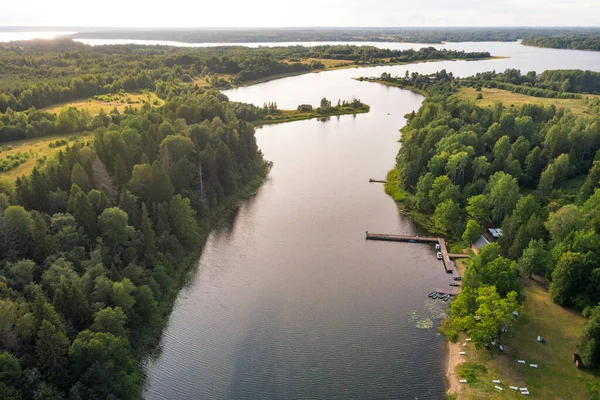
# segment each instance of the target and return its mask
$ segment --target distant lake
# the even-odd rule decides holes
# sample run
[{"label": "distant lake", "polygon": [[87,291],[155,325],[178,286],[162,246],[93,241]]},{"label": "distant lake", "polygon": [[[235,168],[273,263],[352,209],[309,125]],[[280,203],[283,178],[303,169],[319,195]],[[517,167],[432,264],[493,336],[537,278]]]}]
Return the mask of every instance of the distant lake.
[{"label": "distant lake", "polygon": [[5,42],[26,40],[39,39],[52,39],[61,36],[66,35],[70,35],[76,33],[71,31],[35,31],[25,32],[27,31],[20,32],[0,31],[0,42]]}]

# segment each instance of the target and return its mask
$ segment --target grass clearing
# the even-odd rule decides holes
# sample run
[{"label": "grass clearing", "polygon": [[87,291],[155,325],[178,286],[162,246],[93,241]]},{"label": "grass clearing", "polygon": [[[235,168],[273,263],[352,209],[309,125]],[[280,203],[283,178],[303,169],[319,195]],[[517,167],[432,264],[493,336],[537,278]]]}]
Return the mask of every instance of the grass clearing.
[{"label": "grass clearing", "polygon": [[92,115],[97,115],[102,108],[108,114],[115,106],[121,113],[126,107],[131,106],[136,109],[140,108],[146,103],[156,106],[160,106],[164,104],[163,99],[158,98],[156,94],[151,92],[135,93],[130,93],[127,92],[119,94],[113,94],[101,95],[85,100],[78,100],[69,102],[61,103],[44,108],[43,110],[57,114],[59,114],[64,107],[73,107],[86,110]]},{"label": "grass clearing", "polygon": [[[14,182],[18,176],[30,173],[34,166],[38,165],[38,159],[50,160],[60,150],[65,148],[65,146],[51,148],[50,144],[62,139],[66,139],[66,135],[54,135],[17,141],[1,143],[2,150],[0,153],[0,159],[6,158],[6,156],[20,152],[31,152],[31,157],[24,163],[15,168],[5,172],[0,172],[0,180],[9,181]],[[78,142],[84,142],[92,139],[93,135],[80,135],[72,135],[78,139],[69,141],[69,145]]]},{"label": "grass clearing", "polygon": [[325,69],[337,68],[353,64],[352,60],[325,59],[317,58],[307,58],[298,61],[288,60],[282,61],[288,64],[298,63],[305,64],[309,64],[314,61],[317,62],[321,62],[325,67]]},{"label": "grass clearing", "polygon": [[[524,310],[516,327],[506,334],[503,343],[506,350],[501,354],[496,350],[476,350],[473,344],[468,343],[466,347],[465,363],[458,366],[458,374],[465,373],[477,374],[474,383],[462,384],[459,398],[463,399],[522,399],[523,395],[516,391],[511,390],[509,386],[527,387],[530,392],[529,398],[544,399],[590,399],[586,384],[597,379],[593,371],[575,368],[572,362],[572,354],[575,350],[577,341],[585,320],[578,312],[561,307],[553,303],[547,290],[526,278]],[[499,379],[504,390],[500,392],[494,387],[493,379]],[[547,340],[545,344],[538,343],[536,339],[539,334]],[[517,363],[519,359],[526,360],[526,365]],[[529,367],[530,363],[538,364],[538,368]],[[462,344],[465,337],[462,333],[460,337]],[[484,367],[486,372],[481,368],[472,366]]]},{"label": "grass clearing", "polygon": [[[475,101],[478,106],[485,107],[493,106],[495,102],[500,101],[507,106],[513,105],[518,107],[524,104],[538,104],[546,106],[554,105],[558,108],[562,107],[566,109],[570,109],[575,115],[581,115],[589,112],[589,108],[585,103],[584,99],[566,99],[544,98],[536,97],[515,93],[505,90],[494,88],[482,88],[481,92],[476,91],[474,88],[462,87],[457,95],[461,98]],[[477,100],[476,98],[480,92],[484,98]],[[600,97],[597,95],[581,95],[584,97]]]},{"label": "grass clearing", "polygon": [[208,76],[199,76],[192,79],[192,85],[200,87],[213,87],[211,80],[212,76],[216,76],[217,81],[222,79],[226,81],[231,82],[233,78],[234,78],[236,74],[224,73],[218,73]]}]

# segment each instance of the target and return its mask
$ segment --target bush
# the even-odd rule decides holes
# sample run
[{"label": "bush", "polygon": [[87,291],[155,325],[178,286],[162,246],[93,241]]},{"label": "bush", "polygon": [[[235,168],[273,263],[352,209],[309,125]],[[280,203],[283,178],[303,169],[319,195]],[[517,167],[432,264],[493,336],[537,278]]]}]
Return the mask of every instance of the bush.
[{"label": "bush", "polygon": [[467,379],[467,382],[470,383],[478,380],[479,377],[487,372],[487,368],[482,365],[470,362],[466,362],[459,365],[458,370],[459,376],[462,378]]},{"label": "bush", "polygon": [[297,107],[297,109],[298,111],[303,112],[312,112],[313,110],[313,109],[312,105],[308,104],[302,104]]}]

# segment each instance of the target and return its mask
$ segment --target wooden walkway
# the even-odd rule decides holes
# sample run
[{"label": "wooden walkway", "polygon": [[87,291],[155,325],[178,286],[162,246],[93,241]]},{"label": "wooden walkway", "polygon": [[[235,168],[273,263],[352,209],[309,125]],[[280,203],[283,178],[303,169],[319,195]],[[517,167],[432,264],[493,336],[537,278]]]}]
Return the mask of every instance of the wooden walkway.
[{"label": "wooden walkway", "polygon": [[378,180],[371,178],[369,180],[370,183],[382,183],[384,184],[388,182],[384,180]]},{"label": "wooden walkway", "polygon": [[435,243],[439,244],[441,254],[444,266],[447,273],[452,273],[457,276],[455,265],[451,258],[466,258],[470,255],[464,254],[448,253],[444,238],[424,237],[419,236],[401,235],[370,233],[367,230],[366,235],[366,240],[392,241],[415,243]]},{"label": "wooden walkway", "polygon": [[452,296],[454,296],[458,294],[458,289],[454,288],[447,288],[445,289],[439,288],[435,290],[435,291],[440,294],[448,294]]},{"label": "wooden walkway", "polygon": [[467,254],[461,253],[449,253],[450,258],[468,258],[471,257]]}]

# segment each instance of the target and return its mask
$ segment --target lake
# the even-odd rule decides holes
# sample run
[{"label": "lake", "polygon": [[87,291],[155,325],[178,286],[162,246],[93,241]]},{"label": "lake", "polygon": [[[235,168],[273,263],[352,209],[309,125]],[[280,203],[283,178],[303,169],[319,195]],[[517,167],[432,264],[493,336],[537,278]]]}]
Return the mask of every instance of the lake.
[{"label": "lake", "polygon": [[382,179],[393,166],[399,146],[399,130],[405,123],[403,115],[420,107],[423,97],[412,92],[350,79],[357,76],[380,75],[383,71],[402,76],[405,71],[432,72],[444,68],[461,77],[493,69],[518,68],[524,71],[552,68],[600,69],[600,53],[529,48],[515,43],[460,43],[447,45],[461,50],[485,50],[512,58],[473,62],[455,61],[332,71],[291,77],[225,92],[233,100],[260,104],[274,100],[280,108],[293,108],[302,103],[317,104],[323,95],[334,101],[355,97],[372,106],[369,114],[334,118],[325,122],[313,120],[265,127],[257,131],[257,141],[266,158],[275,164],[261,189],[211,235],[189,284],[181,291],[163,336],[160,354],[146,365],[147,381],[145,397],[149,399],[386,399],[406,398],[443,399],[445,367],[445,340],[435,331],[448,304],[426,297],[434,288],[447,286],[450,281],[432,248],[422,244],[365,242],[365,231],[388,233],[423,234],[405,217],[400,215],[380,184],[368,184],[369,177]]},{"label": "lake", "polygon": [[74,34],[76,32],[70,31],[9,31],[0,31],[0,42],[20,41],[24,40],[41,39],[51,39],[66,35]]}]

